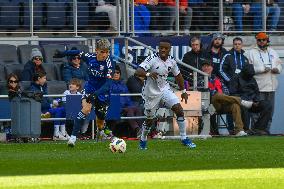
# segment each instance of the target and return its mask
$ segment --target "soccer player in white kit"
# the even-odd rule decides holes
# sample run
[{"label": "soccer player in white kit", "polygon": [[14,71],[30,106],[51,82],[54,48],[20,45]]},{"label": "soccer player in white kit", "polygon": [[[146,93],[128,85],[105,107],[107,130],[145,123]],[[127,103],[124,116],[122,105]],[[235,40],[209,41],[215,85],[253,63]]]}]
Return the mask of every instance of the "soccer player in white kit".
[{"label": "soccer player in white kit", "polygon": [[147,149],[147,136],[151,128],[154,124],[155,115],[160,106],[163,105],[172,110],[176,115],[180,133],[181,139],[182,144],[190,148],[194,148],[197,146],[186,136],[186,128],[184,114],[183,109],[178,98],[175,94],[171,89],[167,79],[169,72],[172,72],[179,87],[182,92],[181,97],[187,104],[188,96],[184,87],[184,80],[181,74],[176,62],[173,57],[169,55],[171,48],[171,42],[166,39],[162,39],[159,44],[159,52],[147,57],[144,61],[140,64],[135,73],[137,76],[146,78],[142,92],[142,96],[145,102],[144,105],[145,110],[144,113],[147,117],[142,127],[142,134],[140,140],[140,149],[145,150]]}]

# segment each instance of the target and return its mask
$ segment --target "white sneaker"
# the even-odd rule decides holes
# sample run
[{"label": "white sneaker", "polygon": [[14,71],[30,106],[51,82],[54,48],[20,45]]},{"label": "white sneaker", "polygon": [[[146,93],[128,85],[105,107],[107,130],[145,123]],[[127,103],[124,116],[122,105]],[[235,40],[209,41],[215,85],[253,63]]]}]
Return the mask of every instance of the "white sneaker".
[{"label": "white sneaker", "polygon": [[66,133],[61,133],[66,139],[67,140],[71,139],[70,138],[70,137],[66,131],[64,132]]},{"label": "white sneaker", "polygon": [[249,134],[245,133],[247,132],[242,131],[238,132],[235,136],[241,136],[239,137],[243,136],[247,136]]},{"label": "white sneaker", "polygon": [[241,105],[245,107],[246,108],[250,109],[252,106],[253,102],[251,101],[241,100]]},{"label": "white sneaker", "polygon": [[61,140],[59,141],[68,140],[65,136],[61,135],[63,134],[59,132],[57,136],[55,135],[53,136],[53,140],[55,141],[59,140],[57,141]]},{"label": "white sneaker", "polygon": [[68,146],[70,147],[74,147],[75,146],[76,138],[75,136],[71,136],[67,143]]}]

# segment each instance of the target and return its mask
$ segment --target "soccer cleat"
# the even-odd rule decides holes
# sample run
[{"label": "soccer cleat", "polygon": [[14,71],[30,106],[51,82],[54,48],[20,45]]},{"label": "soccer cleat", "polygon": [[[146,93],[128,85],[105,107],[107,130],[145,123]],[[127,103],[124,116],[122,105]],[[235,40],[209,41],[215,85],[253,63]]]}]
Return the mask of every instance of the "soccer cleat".
[{"label": "soccer cleat", "polygon": [[74,147],[75,146],[76,138],[77,137],[70,137],[70,138],[67,143],[68,146],[70,147]]},{"label": "soccer cleat", "polygon": [[184,146],[188,146],[186,147],[193,149],[191,148],[196,148],[196,144],[192,142],[189,138],[188,138],[181,140],[181,141]]},{"label": "soccer cleat", "polygon": [[147,146],[146,148],[147,144],[147,141],[144,141],[140,140],[139,145],[140,149],[143,150],[147,150]]},{"label": "soccer cleat", "polygon": [[[68,138],[64,136],[62,136],[64,135],[59,132],[57,136],[55,134],[53,137],[54,142],[55,141],[59,141],[68,140]],[[69,136],[69,138],[70,138],[70,137]]]},{"label": "soccer cleat", "polygon": [[245,133],[247,132],[242,131],[238,132],[235,136],[242,137],[243,136],[247,136],[249,134]]},{"label": "soccer cleat", "polygon": [[70,137],[66,131],[64,132],[66,133],[62,133],[62,134],[66,139],[67,140],[71,139],[70,138]]}]

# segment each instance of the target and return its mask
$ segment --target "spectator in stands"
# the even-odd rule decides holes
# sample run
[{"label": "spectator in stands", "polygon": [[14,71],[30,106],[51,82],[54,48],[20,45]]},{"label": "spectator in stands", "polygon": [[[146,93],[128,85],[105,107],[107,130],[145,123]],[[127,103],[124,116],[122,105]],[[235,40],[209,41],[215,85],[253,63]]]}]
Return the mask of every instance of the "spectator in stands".
[{"label": "spectator in stands", "polygon": [[[66,95],[70,95],[75,94],[79,95],[81,94],[82,82],[80,79],[76,78],[71,78],[69,82],[68,90],[67,90],[63,93],[65,96],[65,97],[62,97],[62,101],[65,106],[66,101],[66,96]],[[83,124],[81,128],[81,134],[80,139],[89,139],[90,137],[90,136],[87,132],[89,123],[90,122],[86,119]],[[65,133],[65,128],[60,128],[60,132],[63,133]],[[66,138],[68,138],[67,136]]]},{"label": "spectator in stands", "polygon": [[[185,54],[184,55],[182,61],[187,64],[200,70],[202,66],[201,65],[203,60],[208,59],[209,59],[209,55],[207,51],[203,49],[202,48],[201,39],[198,37],[192,37],[189,45],[191,47],[191,51],[190,51]],[[189,81],[189,82],[192,87],[193,83],[193,71],[188,68],[184,67],[185,66],[180,66],[180,68],[181,72],[184,77],[185,80]]]},{"label": "spectator in stands", "polygon": [[[68,63],[65,64],[63,68],[63,78],[66,83],[68,83],[72,78],[76,78],[84,81],[88,80],[88,75],[87,66],[82,62],[79,54],[76,55],[68,56]],[[77,49],[73,47],[71,50],[77,50]]]},{"label": "spectator in stands", "polygon": [[117,13],[117,9],[119,6],[120,5],[115,5],[114,0],[110,1],[110,2],[103,0],[98,0],[97,2],[97,6],[95,12],[98,13],[105,12],[107,13],[110,20],[111,28],[109,29],[117,31],[118,29],[118,23],[117,19],[118,19]]},{"label": "spectator in stands", "polygon": [[[160,29],[167,30],[174,30],[174,25],[176,18],[176,4],[175,0],[159,0],[159,3],[161,15],[160,15],[162,28]],[[189,6],[188,8],[188,4],[187,0],[180,0],[179,3],[179,10],[180,16],[184,17],[184,27],[183,29],[187,32],[189,31],[191,23],[192,14],[192,10]]]},{"label": "spectator in stands", "polygon": [[220,74],[221,74],[224,81],[225,85],[229,87],[229,92],[230,90],[230,82],[236,78],[241,71],[249,62],[247,58],[244,54],[245,51],[242,49],[243,45],[243,43],[242,38],[238,37],[235,37],[233,40],[233,48],[230,50],[228,55],[226,56],[224,56],[224,61],[221,61],[220,70]]},{"label": "spectator in stands", "polygon": [[[260,0],[249,1],[243,0],[234,0],[232,5],[233,7],[233,12],[235,24],[235,27],[237,31],[243,31],[243,18],[244,14],[249,14],[253,16],[253,30],[256,31],[262,30],[262,1]],[[268,30],[276,31],[277,27],[279,21],[280,13],[280,8],[277,3],[273,0],[267,0],[266,7],[267,18],[270,14],[271,16],[268,20]]]},{"label": "spectator in stands", "polygon": [[[255,37],[257,41],[257,45],[253,48],[249,50],[247,56],[250,63],[254,65],[255,74],[254,78],[256,79],[260,93],[260,99],[268,102],[272,107],[272,112],[270,116],[269,123],[266,129],[266,132],[269,133],[270,128],[274,111],[275,97],[275,92],[277,88],[278,84],[277,79],[277,75],[281,73],[282,69],[282,62],[280,59],[278,54],[273,48],[269,47],[269,36],[264,32],[259,32]],[[258,118],[258,116],[254,114],[254,120]]]},{"label": "spectator in stands", "polygon": [[[122,115],[129,117],[139,116],[143,115],[141,109],[137,108],[139,107],[134,106],[129,96],[121,96],[120,99],[120,101],[122,109]],[[121,70],[119,66],[117,65],[116,64],[113,79],[114,80],[112,84],[111,91],[114,94],[125,94],[129,93],[128,89],[126,85],[121,79]],[[133,133],[137,136],[138,132],[140,128],[139,125],[143,125],[139,121],[134,119],[131,119],[127,121],[129,124],[131,128]],[[115,122],[112,124],[114,125],[117,123]]]},{"label": "spectator in stands", "polygon": [[[33,82],[32,82],[30,87],[30,91],[35,92],[39,92],[43,94],[43,95],[47,95],[48,94],[47,85],[46,80],[47,82],[46,76],[46,72],[40,71],[38,72],[36,72],[33,77]],[[44,97],[42,102],[41,105],[41,111],[43,115],[43,116],[47,116],[49,114],[48,111],[50,108],[50,99],[46,97]]]},{"label": "spectator in stands", "polygon": [[221,81],[220,81],[219,77],[214,74],[213,73],[213,64],[212,66],[211,60],[204,60],[202,66],[202,71],[208,74],[209,76],[208,86],[210,91],[211,101],[211,102],[215,108],[217,113],[220,114],[232,114],[235,125],[236,136],[245,136],[248,134],[243,130],[244,126],[242,121],[241,112],[241,105],[244,106],[248,106],[247,104],[251,105],[252,103],[249,102],[241,99],[240,97],[230,96],[223,94],[222,85]]},{"label": "spectator in stands", "polygon": [[150,21],[149,30],[157,30],[157,26],[159,25],[159,19],[160,13],[158,4],[158,0],[135,0],[135,3],[144,5],[148,10],[150,14],[149,17],[150,15]]},{"label": "spectator in stands", "polygon": [[19,83],[19,79],[17,75],[13,73],[12,73],[8,75],[7,79],[7,83],[6,88],[2,91],[2,95],[7,95],[13,93],[19,93],[21,91]]},{"label": "spectator in stands", "polygon": [[41,51],[39,49],[35,48],[33,48],[31,54],[31,60],[26,63],[24,67],[24,69],[21,74],[21,78],[19,78],[23,81],[32,81],[35,74],[39,72],[45,72],[45,71],[42,65],[43,61],[43,57]]},{"label": "spectator in stands", "polygon": [[141,36],[149,36],[149,28],[151,17],[151,15],[147,7],[143,4],[136,0],[134,4],[134,27],[135,31],[137,31],[136,35]]},{"label": "spectator in stands", "polygon": [[[240,73],[235,80],[231,82],[232,87],[231,94],[232,95],[236,96],[240,96],[242,100],[244,100],[252,102],[252,103],[251,107],[246,108],[242,107],[242,118],[244,125],[244,130],[248,132],[250,134],[254,134],[258,135],[267,134],[266,130],[271,116],[272,108],[271,103],[270,105],[268,101],[262,100],[260,98],[260,94],[258,86],[256,81],[253,77],[255,73],[254,68],[252,64],[245,64],[242,69]],[[250,114],[251,112],[255,113],[259,113],[260,115],[251,129],[252,130],[249,130],[250,120]]]}]

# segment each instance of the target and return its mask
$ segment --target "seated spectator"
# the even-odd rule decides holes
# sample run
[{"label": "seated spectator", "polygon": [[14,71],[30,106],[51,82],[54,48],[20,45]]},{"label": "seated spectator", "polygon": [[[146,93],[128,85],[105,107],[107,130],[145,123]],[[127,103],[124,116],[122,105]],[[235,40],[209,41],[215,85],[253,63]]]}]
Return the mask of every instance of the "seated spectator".
[{"label": "seated spectator", "polygon": [[39,72],[45,72],[45,71],[42,65],[43,61],[43,57],[42,54],[39,49],[35,48],[33,48],[31,54],[31,60],[26,63],[24,67],[24,70],[22,71],[20,79],[23,81],[32,81],[35,74]]},{"label": "seated spectator", "polygon": [[119,6],[120,5],[115,6],[114,2],[116,2],[113,0],[110,2],[103,0],[98,0],[98,1],[95,12],[98,13],[105,12],[107,13],[110,20],[111,28],[109,29],[117,31],[118,29],[118,23],[117,18],[118,20],[117,11],[117,6]]},{"label": "seated spectator", "polygon": [[[239,0],[234,0],[233,5],[232,3],[233,9],[233,14],[235,23],[235,27],[237,31],[243,31],[243,18],[244,14],[248,14],[253,16],[253,29],[254,31],[258,31],[262,30],[262,1],[258,0],[251,1]],[[266,8],[267,18],[270,14],[271,16],[268,20],[268,30],[276,31],[278,23],[280,15],[280,8],[277,3],[273,0],[268,0],[266,6]]]},{"label": "seated spectator", "polygon": [[[32,92],[39,92],[43,94],[43,95],[47,95],[48,93],[46,79],[46,72],[43,72],[42,71],[35,73],[35,75],[33,77],[33,82],[31,83],[30,90]],[[45,114],[47,113],[50,108],[50,99],[46,97],[44,97],[42,102],[41,103],[41,108],[42,116],[46,116]]]},{"label": "seated spectator", "polygon": [[[88,75],[87,66],[82,62],[79,53],[78,55],[68,56],[68,63],[65,63],[64,67],[63,68],[63,78],[66,83],[70,83],[69,82],[72,78],[76,78],[84,81],[88,80]],[[76,48],[72,48],[71,50],[77,50]]]},{"label": "seated spectator", "polygon": [[19,83],[19,79],[17,75],[13,73],[12,73],[8,75],[7,79],[7,83],[6,87],[7,86],[2,92],[3,92],[2,95],[7,95],[13,93],[17,93],[21,92],[20,86]]},{"label": "seated spectator", "polygon": [[[192,37],[189,45],[192,49],[188,52],[184,54],[182,61],[187,64],[200,70],[201,70],[202,61],[206,59],[209,59],[210,55],[209,54],[206,50],[202,49],[201,39],[198,37]],[[184,67],[185,66],[180,66],[180,69],[183,76],[185,80],[189,82],[190,86],[193,86],[193,71],[188,68]],[[201,74],[198,74],[198,78],[200,75]]]},{"label": "seated spectator", "polygon": [[[160,9],[159,7],[161,13],[160,18],[160,22],[162,27],[161,30],[174,30],[174,25],[176,18],[175,13],[176,15],[176,4],[175,0],[158,0]],[[191,23],[192,11],[192,10],[189,6],[188,8],[188,4],[187,0],[180,0],[179,3],[179,10],[180,16],[184,17],[184,28],[182,28],[186,31],[189,31]]]},{"label": "seated spectator", "polygon": [[[129,96],[121,96],[120,99],[122,110],[121,114],[128,117],[139,116],[143,115],[140,109],[135,106],[133,106],[133,104]],[[120,67],[116,65],[115,68],[115,72],[113,78],[114,81],[113,81],[111,89],[111,93],[114,94],[122,94],[129,93],[129,92],[126,85],[125,85],[121,79],[121,72]],[[143,123],[139,123],[137,120],[133,119],[131,119],[127,121],[129,124],[134,134],[137,135],[140,128],[139,126]],[[114,121],[113,125],[115,125],[117,123]]]},{"label": "seated spectator", "polygon": [[217,113],[220,114],[232,114],[235,125],[236,136],[246,136],[247,134],[243,129],[244,127],[241,116],[241,105],[247,107],[251,106],[252,102],[247,101],[243,100],[239,97],[224,95],[222,89],[222,85],[220,79],[212,73],[213,69],[213,67],[212,63],[208,60],[207,61],[203,61],[202,67],[202,71],[208,74],[209,78],[208,85],[211,97],[211,102],[215,108]]},{"label": "seated spectator", "polygon": [[206,7],[206,2],[205,4],[204,0],[188,0],[188,6],[192,8],[192,17],[191,30],[199,31],[198,30],[206,31],[206,22],[207,18]]},{"label": "seated spectator", "polygon": [[[272,108],[271,104],[264,100],[261,100],[258,85],[256,81],[253,77],[255,73],[254,68],[252,64],[246,64],[239,75],[238,76],[232,83],[231,81],[231,94],[236,96],[240,96],[242,100],[244,100],[252,102],[251,107],[246,108],[242,108],[244,128],[250,134],[262,135],[266,135],[269,134],[267,131],[269,121],[271,116]],[[256,113],[260,113],[260,115],[250,131],[249,132],[250,118],[250,112]]]}]

